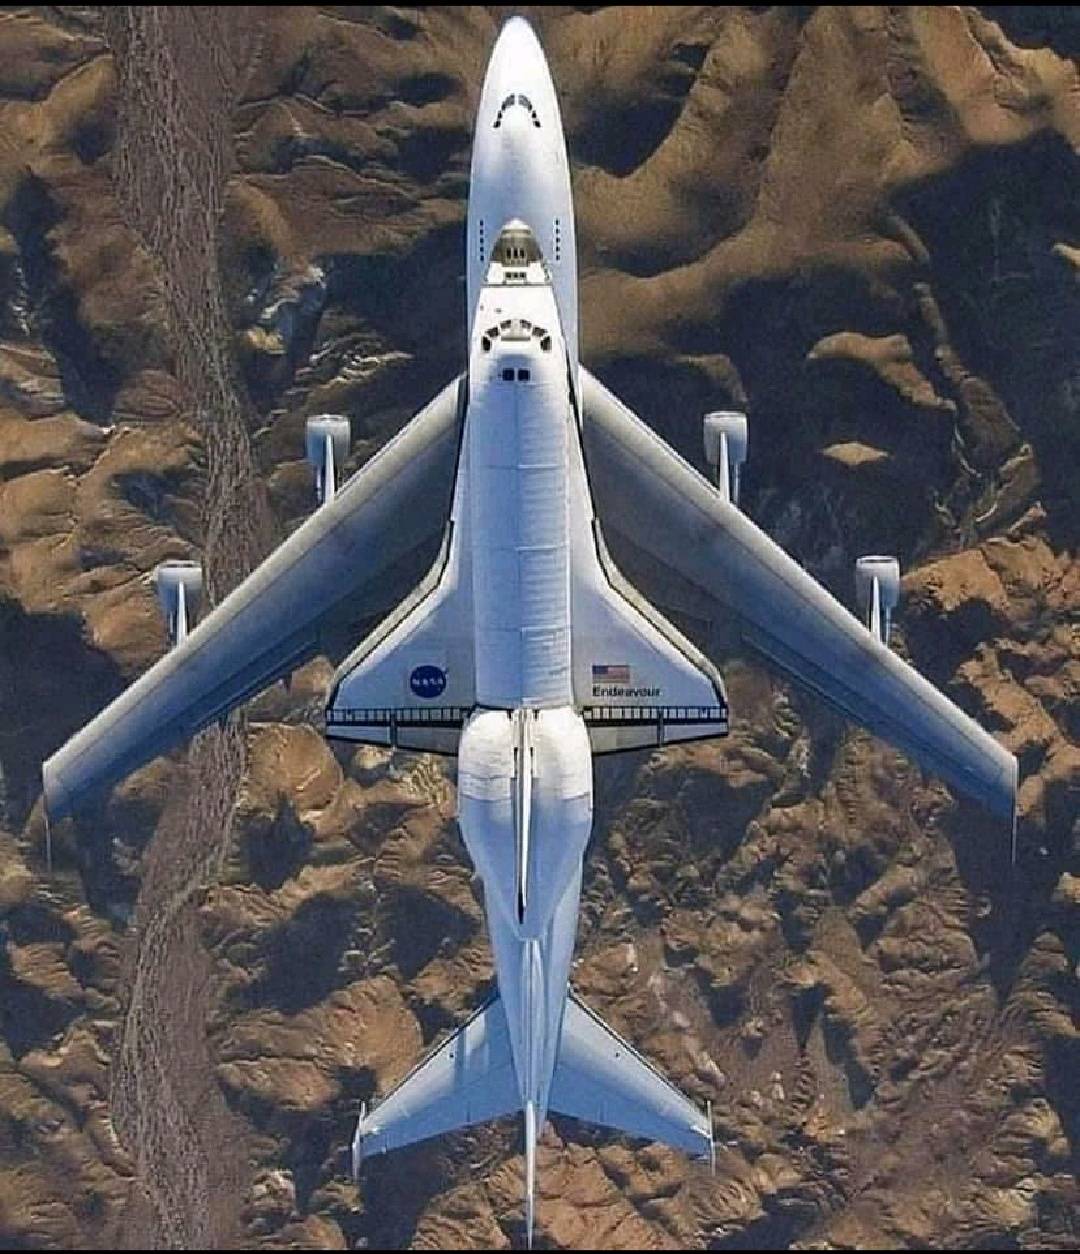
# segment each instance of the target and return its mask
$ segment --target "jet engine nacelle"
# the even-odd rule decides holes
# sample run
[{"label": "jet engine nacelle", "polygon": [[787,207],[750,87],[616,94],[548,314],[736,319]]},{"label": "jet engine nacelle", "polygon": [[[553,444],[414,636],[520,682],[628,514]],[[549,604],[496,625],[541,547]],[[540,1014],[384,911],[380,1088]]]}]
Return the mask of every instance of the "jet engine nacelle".
[{"label": "jet engine nacelle", "polygon": [[891,616],[900,599],[900,570],[898,560],[893,556],[869,555],[858,558],[855,565],[856,598],[859,609],[869,630],[883,643],[888,644],[891,627]]},{"label": "jet engine nacelle", "polygon": [[746,414],[739,411],[716,411],[704,415],[704,434],[705,456],[713,474],[714,481],[725,498],[734,504],[738,505],[741,469],[747,458],[748,438],[748,422]]},{"label": "jet engine nacelle", "polygon": [[307,420],[305,440],[307,460],[315,472],[316,499],[320,505],[333,499],[336,492],[338,475],[347,458],[351,443],[351,426],[348,418],[340,415],[323,414],[311,417]]},{"label": "jet engine nacelle", "polygon": [[197,562],[186,560],[169,560],[158,565],[152,573],[151,580],[168,627],[171,643],[175,646],[185,639],[190,626],[194,624],[201,599],[203,582],[201,565]]}]

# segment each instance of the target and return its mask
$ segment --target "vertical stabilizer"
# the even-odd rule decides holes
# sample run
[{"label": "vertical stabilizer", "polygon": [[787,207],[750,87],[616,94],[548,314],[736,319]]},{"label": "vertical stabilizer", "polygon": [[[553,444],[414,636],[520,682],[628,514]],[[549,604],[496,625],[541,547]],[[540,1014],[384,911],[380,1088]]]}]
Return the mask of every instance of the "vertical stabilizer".
[{"label": "vertical stabilizer", "polygon": [[537,1133],[536,1109],[534,1102],[528,1101],[524,1109],[525,1161],[526,1178],[525,1183],[525,1216],[527,1248],[532,1250],[535,1212],[535,1156]]},{"label": "vertical stabilizer", "polygon": [[529,711],[519,709],[514,712],[515,728],[515,768],[516,774],[514,796],[516,903],[518,923],[524,922],[527,907],[528,895],[528,876],[532,814],[533,751]]}]

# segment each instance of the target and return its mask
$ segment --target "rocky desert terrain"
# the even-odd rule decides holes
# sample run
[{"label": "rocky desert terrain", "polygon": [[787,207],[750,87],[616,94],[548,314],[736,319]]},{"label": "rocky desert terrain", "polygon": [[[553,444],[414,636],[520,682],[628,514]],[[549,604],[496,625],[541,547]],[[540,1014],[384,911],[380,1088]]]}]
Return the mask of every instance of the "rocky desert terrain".
[{"label": "rocky desert terrain", "polygon": [[[557,1118],[541,1144],[538,1244],[550,1248],[1075,1248],[1080,1237],[1080,256],[1080,19],[1073,7],[11,7],[0,9],[0,1245],[4,1248],[508,1248],[522,1243],[520,1130],[511,1122],[461,1133],[367,1164],[358,1189],[341,1159],[359,1104],[386,1090],[487,994],[493,980],[481,909],[455,823],[452,763],[416,755],[330,748],[317,730],[330,661],[318,660],[183,751],[133,775],[96,812],[54,829],[49,871],[40,801],[40,763],[166,648],[147,575],[162,558],[202,556],[217,600],[311,510],[302,425],[312,412],[349,414],[356,470],[463,364],[463,233],[472,116],[493,36],[511,11],[530,15],[547,50],[567,126],[578,218],[584,362],[699,467],[702,412],[737,403],[752,422],[744,504],[751,516],[849,604],[855,555],[897,551],[906,572],[896,647],[1021,758],[1018,866],[1010,867],[1008,834],[890,749],[744,657],[722,657],[735,722],[728,741],[601,760],[574,981],[586,1000],[716,1116],[717,1170]],[[715,625],[682,623],[704,642]]]}]

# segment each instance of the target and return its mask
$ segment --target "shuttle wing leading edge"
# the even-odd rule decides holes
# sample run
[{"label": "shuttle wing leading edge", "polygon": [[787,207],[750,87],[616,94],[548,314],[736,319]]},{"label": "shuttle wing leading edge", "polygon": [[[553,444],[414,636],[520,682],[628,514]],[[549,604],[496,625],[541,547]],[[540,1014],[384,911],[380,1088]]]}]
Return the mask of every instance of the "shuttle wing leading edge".
[{"label": "shuttle wing leading edge", "polygon": [[[607,534],[619,534],[657,563],[657,567],[680,577],[720,621],[726,617],[737,623],[743,642],[776,668],[820,694],[850,718],[903,751],[956,788],[1004,817],[1013,818],[1018,774],[1016,758],[870,632],[774,542],[593,377],[582,368],[583,440],[597,514]],[[659,605],[668,602],[666,587],[650,587],[636,574],[642,592]]]}]

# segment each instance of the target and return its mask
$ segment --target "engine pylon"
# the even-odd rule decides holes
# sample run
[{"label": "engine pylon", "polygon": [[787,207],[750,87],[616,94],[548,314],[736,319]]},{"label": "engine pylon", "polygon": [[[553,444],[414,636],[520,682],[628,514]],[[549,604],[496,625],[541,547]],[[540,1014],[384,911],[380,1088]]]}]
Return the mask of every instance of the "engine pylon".
[{"label": "engine pylon", "polygon": [[884,644],[889,644],[892,614],[900,600],[900,570],[897,558],[883,555],[868,555],[858,558],[855,565],[856,597],[859,610],[869,630]]},{"label": "engine pylon", "polygon": [[151,578],[161,610],[167,624],[171,643],[174,647],[183,642],[196,619],[202,595],[203,577],[201,564],[195,561],[175,559],[160,563],[152,573]]},{"label": "engine pylon", "polygon": [[705,415],[703,422],[704,443],[706,460],[712,471],[714,482],[726,500],[737,506],[739,501],[741,471],[747,457],[748,443],[748,419],[745,413],[738,411],[714,411]]},{"label": "engine pylon", "polygon": [[331,501],[336,493],[338,477],[348,455],[351,442],[351,426],[348,418],[340,415],[324,414],[308,418],[305,431],[305,456],[315,473],[315,487],[317,502],[321,505]]}]

